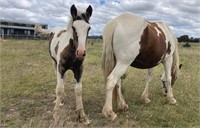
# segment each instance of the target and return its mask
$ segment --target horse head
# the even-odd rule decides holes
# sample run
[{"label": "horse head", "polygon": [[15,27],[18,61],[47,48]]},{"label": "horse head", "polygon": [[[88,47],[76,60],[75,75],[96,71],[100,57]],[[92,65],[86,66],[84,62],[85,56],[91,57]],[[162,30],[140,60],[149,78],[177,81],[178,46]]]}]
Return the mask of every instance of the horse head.
[{"label": "horse head", "polygon": [[72,4],[71,9],[71,15],[73,19],[72,29],[73,33],[73,42],[76,47],[76,51],[75,54],[78,59],[84,59],[84,58],[86,54],[86,46],[87,38],[90,28],[89,20],[92,14],[92,8],[89,4],[88,8],[87,8],[85,13],[82,13],[78,12],[74,4],[73,6]]}]

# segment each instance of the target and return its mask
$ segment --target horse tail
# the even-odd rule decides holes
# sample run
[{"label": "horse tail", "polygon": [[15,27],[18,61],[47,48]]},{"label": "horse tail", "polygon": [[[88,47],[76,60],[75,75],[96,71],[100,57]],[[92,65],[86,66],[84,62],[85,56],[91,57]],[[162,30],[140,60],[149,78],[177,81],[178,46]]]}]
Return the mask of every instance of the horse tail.
[{"label": "horse tail", "polygon": [[[102,62],[102,66],[104,78],[105,84],[106,86],[106,82],[109,75],[112,71],[114,68],[116,64],[116,60],[113,49],[113,45],[114,29],[115,31],[114,26],[114,22],[111,22],[107,24],[104,29],[103,36],[103,45]],[[113,91],[113,97],[112,99],[113,103],[113,107],[116,106],[117,96],[117,88],[115,87]]]},{"label": "horse tail", "polygon": [[42,35],[46,36],[50,34],[52,32],[50,30],[42,29],[41,25],[37,24],[36,23],[34,30],[35,28],[35,32],[41,35]]},{"label": "horse tail", "polygon": [[179,69],[180,69],[179,65],[179,61],[178,46],[178,42],[176,37],[174,36],[175,50],[173,54],[173,61],[171,70],[171,74],[172,78],[171,85],[173,85],[175,81],[176,80],[179,73]]},{"label": "horse tail", "polygon": [[105,83],[107,78],[114,68],[116,63],[115,57],[113,49],[113,42],[114,30],[113,25],[114,24],[110,23],[109,24],[108,23],[104,29],[103,36],[103,46],[102,61],[102,66],[104,78],[105,81]]}]

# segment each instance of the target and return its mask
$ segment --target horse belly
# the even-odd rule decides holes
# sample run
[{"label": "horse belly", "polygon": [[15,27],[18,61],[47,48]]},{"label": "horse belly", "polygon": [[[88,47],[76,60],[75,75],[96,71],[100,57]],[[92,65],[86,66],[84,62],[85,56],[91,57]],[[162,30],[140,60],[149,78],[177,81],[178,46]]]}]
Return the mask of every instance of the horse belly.
[{"label": "horse belly", "polygon": [[153,57],[148,56],[144,56],[140,54],[139,54],[131,64],[130,66],[141,69],[146,69],[151,68],[156,66],[162,62],[162,57],[158,57],[152,56]]}]

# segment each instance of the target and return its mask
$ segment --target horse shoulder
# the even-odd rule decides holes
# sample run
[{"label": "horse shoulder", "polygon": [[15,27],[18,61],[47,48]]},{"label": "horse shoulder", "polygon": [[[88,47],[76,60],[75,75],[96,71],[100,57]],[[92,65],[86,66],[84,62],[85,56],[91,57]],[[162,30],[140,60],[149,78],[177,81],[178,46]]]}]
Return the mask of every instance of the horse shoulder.
[{"label": "horse shoulder", "polygon": [[60,54],[63,50],[69,43],[69,40],[71,35],[69,34],[68,33],[66,29],[66,27],[57,27],[59,28],[54,28],[52,31],[52,33],[54,33],[53,39],[51,40],[50,47],[50,51],[52,56],[53,56],[58,62],[60,58]]}]

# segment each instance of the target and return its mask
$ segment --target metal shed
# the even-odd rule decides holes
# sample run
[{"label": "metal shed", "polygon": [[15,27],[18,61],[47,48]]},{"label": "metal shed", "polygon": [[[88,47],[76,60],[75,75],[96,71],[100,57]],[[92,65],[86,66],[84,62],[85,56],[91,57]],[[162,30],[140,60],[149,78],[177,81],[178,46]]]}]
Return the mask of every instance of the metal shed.
[{"label": "metal shed", "polygon": [[[3,38],[35,38],[40,36],[36,34],[34,30],[34,27],[36,23],[28,22],[14,21],[10,20],[0,19],[0,37]],[[48,29],[48,25],[46,24],[39,24],[41,25],[43,29]]]}]

